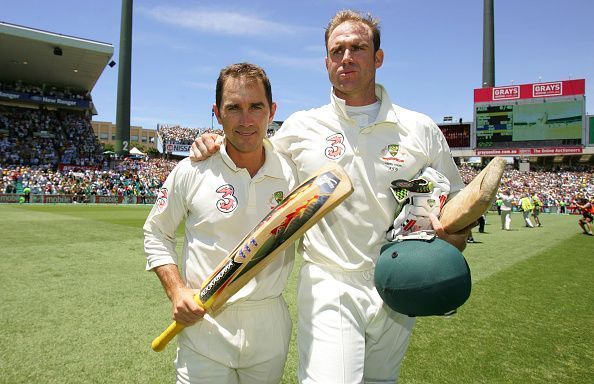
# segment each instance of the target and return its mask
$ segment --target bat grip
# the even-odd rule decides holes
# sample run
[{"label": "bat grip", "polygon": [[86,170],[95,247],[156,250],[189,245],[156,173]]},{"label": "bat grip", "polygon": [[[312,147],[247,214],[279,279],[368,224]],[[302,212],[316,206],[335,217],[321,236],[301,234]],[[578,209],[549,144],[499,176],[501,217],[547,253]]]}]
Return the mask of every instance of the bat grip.
[{"label": "bat grip", "polygon": [[[176,321],[173,321],[168,328],[152,341],[151,348],[156,352],[162,351],[173,338],[186,327],[186,326]],[[198,296],[199,295],[194,295],[194,300],[199,306],[204,307],[203,303],[201,301]]]}]

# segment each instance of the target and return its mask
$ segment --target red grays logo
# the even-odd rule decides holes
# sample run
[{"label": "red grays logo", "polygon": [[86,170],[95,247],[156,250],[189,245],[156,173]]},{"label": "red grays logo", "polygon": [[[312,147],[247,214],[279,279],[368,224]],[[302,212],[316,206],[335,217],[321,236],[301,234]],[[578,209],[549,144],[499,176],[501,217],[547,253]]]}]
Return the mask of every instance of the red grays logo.
[{"label": "red grays logo", "polygon": [[234,187],[230,184],[225,184],[217,189],[216,192],[222,194],[221,198],[216,202],[216,206],[218,210],[224,213],[229,213],[235,210],[238,205],[237,199],[234,195]]},{"label": "red grays logo", "polygon": [[334,160],[339,159],[345,152],[344,140],[344,136],[340,133],[336,133],[326,138],[326,140],[329,144],[329,146],[325,148],[325,154],[329,159]]},{"label": "red grays logo", "polygon": [[168,192],[167,188],[162,188],[158,191],[155,203],[157,208],[157,210],[159,213],[163,212],[166,208],[168,204]]},{"label": "red grays logo", "polygon": [[561,96],[563,92],[562,91],[562,82],[554,82],[550,83],[533,84],[533,97],[554,96]]},{"label": "red grays logo", "polygon": [[520,98],[520,86],[509,86],[505,87],[501,87],[493,88],[493,100],[497,100],[516,99]]}]

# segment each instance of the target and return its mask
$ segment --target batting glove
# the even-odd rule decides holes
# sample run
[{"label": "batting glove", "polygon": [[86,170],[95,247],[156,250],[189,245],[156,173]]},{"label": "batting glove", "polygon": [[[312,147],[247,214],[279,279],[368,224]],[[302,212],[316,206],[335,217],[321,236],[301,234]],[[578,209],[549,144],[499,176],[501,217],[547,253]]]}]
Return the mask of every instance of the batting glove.
[{"label": "batting glove", "polygon": [[433,168],[428,167],[423,170],[420,176],[416,179],[408,181],[404,180],[396,180],[392,182],[391,190],[397,202],[396,217],[392,227],[387,231],[386,235],[387,241],[393,241],[399,236],[405,236],[413,232],[432,229],[431,222],[429,216],[433,214],[438,217],[450,191],[450,183],[444,176]]}]

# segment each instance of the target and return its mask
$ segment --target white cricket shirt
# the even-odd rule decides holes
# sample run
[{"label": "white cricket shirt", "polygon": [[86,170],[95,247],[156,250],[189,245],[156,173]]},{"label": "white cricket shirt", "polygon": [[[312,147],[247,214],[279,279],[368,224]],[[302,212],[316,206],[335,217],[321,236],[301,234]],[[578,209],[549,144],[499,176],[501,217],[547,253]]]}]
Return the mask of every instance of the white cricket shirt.
[{"label": "white cricket shirt", "polygon": [[[187,158],[181,161],[168,176],[143,227],[145,236],[144,244],[147,260],[146,269],[150,270],[158,266],[168,264],[180,264],[182,277],[190,288],[200,288],[202,283],[213,271],[224,257],[296,186],[295,170],[290,160],[276,152],[269,141],[265,140],[265,163],[252,179],[246,169],[236,167],[226,152],[225,145],[221,145],[221,151],[202,162],[192,162]],[[257,300],[276,297],[282,293],[294,262],[293,248],[288,248],[285,255],[279,254],[276,259],[230,299],[227,304],[245,300]],[[185,238],[180,259],[176,251],[176,228],[184,221]]]},{"label": "white cricket shirt", "polygon": [[374,268],[375,262],[385,241],[384,234],[394,220],[395,200],[388,188],[394,179],[412,179],[418,176],[425,166],[431,166],[447,177],[451,185],[451,193],[459,191],[464,185],[443,135],[435,123],[427,116],[392,104],[386,91],[381,85],[376,85],[376,95],[381,104],[376,121],[361,128],[347,115],[345,102],[331,93],[331,103],[319,108],[295,113],[288,118],[272,139],[274,145],[279,152],[289,155],[296,165],[299,179],[303,180],[328,161],[338,162],[351,177],[355,192],[306,233],[304,244],[304,259],[315,264],[349,270],[367,270]]}]

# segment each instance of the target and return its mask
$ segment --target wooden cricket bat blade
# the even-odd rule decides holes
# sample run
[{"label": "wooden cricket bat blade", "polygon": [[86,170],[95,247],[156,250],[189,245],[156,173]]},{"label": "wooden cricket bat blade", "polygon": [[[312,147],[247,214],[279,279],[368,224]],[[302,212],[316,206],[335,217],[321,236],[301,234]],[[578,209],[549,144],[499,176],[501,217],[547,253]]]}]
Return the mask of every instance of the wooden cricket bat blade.
[{"label": "wooden cricket bat blade", "polygon": [[506,160],[501,157],[494,157],[487,165],[469,184],[444,205],[439,219],[447,233],[453,233],[457,232],[476,222],[489,208],[495,199],[506,164]]},{"label": "wooden cricket bat blade", "polygon": [[[344,170],[337,163],[328,163],[293,190],[290,194],[265,216],[221,262],[210,276],[203,282],[199,294],[194,297],[197,304],[204,308],[207,313],[214,313],[224,305],[230,297],[238,291],[259,272],[271,263],[274,257],[292,244],[326,214],[350,195],[354,191],[350,179]],[[185,327],[174,321],[163,333],[152,342],[151,346],[154,351],[161,351],[174,336]]]}]

